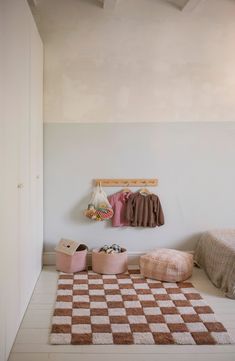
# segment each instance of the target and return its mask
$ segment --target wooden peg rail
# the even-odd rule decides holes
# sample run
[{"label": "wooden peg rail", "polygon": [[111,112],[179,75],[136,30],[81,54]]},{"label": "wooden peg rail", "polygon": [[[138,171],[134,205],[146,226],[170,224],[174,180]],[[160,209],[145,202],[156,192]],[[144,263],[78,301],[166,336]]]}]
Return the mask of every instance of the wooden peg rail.
[{"label": "wooden peg rail", "polygon": [[106,187],[146,187],[157,186],[158,184],[158,180],[156,179],[95,179],[95,184],[98,185],[100,184],[101,186]]}]

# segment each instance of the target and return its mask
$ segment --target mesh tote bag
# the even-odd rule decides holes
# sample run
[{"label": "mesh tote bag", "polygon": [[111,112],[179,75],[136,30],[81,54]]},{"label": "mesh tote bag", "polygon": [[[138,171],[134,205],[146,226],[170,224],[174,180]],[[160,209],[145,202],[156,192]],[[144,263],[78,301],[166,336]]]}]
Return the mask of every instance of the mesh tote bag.
[{"label": "mesh tote bag", "polygon": [[103,190],[100,184],[93,190],[92,196],[87,209],[85,212],[85,216],[93,220],[97,221],[101,221],[106,220],[112,218],[113,214],[113,210],[109,202],[106,194]]}]

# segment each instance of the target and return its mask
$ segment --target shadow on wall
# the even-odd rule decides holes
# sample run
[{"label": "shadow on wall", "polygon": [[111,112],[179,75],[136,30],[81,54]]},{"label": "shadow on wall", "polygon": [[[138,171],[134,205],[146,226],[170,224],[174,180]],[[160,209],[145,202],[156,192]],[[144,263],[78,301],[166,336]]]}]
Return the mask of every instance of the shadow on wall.
[{"label": "shadow on wall", "polygon": [[177,0],[178,1],[174,0],[159,0],[165,5],[167,5],[174,8],[178,10],[181,10],[183,6],[184,4],[185,6],[186,0],[181,1]]},{"label": "shadow on wall", "polygon": [[87,208],[87,206],[89,203],[91,196],[92,195],[88,194],[79,200],[74,206],[69,213],[69,220],[78,225],[78,224],[82,225],[86,225],[90,224],[91,220],[84,215],[84,212]]},{"label": "shadow on wall", "polygon": [[[177,244],[177,247],[174,247],[178,249],[178,250],[189,251],[194,251],[196,247],[198,241],[202,234],[201,232],[197,232],[199,233],[195,233],[188,237],[186,237],[182,239],[178,239],[174,240],[175,244]],[[193,248],[192,250],[192,246],[193,244]],[[190,246],[190,247],[188,246],[189,244]],[[173,246],[172,248],[174,248]]]},{"label": "shadow on wall", "polygon": [[86,4],[88,3],[90,5],[102,8],[103,7],[102,4],[102,0],[80,0],[80,2],[82,2]]}]

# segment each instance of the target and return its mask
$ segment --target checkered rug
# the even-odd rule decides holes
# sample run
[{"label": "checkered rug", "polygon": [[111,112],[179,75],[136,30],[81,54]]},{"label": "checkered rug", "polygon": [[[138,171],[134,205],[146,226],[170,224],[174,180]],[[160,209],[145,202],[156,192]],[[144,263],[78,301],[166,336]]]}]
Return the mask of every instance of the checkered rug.
[{"label": "checkered rug", "polygon": [[127,274],[113,275],[99,275],[91,271],[74,274],[60,274],[58,282],[58,288],[50,340],[52,344],[144,344],[148,345],[153,344],[209,345],[220,344],[230,344],[231,340],[224,326],[216,320],[212,309],[205,303],[200,295],[189,282],[175,283],[167,283],[145,278],[139,274],[139,270],[129,270]]}]

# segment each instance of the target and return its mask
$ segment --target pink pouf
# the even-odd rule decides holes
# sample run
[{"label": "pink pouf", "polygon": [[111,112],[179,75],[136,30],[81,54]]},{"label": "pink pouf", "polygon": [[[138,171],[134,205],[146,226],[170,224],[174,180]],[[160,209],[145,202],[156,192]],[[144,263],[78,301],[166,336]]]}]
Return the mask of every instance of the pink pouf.
[{"label": "pink pouf", "polygon": [[159,249],[148,253],[140,257],[140,273],[146,277],[155,279],[160,281],[173,282],[177,282],[182,281],[188,279],[192,275],[193,265],[193,255],[188,253],[171,249]]}]

